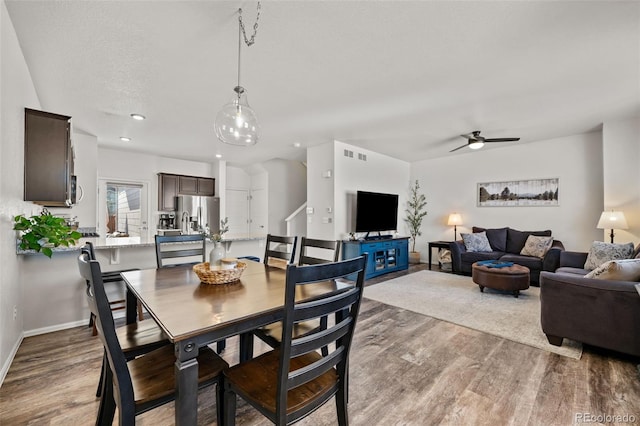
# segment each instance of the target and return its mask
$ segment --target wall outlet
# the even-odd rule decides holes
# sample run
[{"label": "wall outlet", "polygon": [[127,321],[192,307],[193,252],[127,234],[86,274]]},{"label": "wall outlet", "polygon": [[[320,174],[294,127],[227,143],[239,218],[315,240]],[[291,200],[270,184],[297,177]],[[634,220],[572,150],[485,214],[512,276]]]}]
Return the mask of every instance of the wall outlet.
[{"label": "wall outlet", "polygon": [[17,320],[18,309],[16,305],[14,305],[13,310],[13,319],[14,321]]}]

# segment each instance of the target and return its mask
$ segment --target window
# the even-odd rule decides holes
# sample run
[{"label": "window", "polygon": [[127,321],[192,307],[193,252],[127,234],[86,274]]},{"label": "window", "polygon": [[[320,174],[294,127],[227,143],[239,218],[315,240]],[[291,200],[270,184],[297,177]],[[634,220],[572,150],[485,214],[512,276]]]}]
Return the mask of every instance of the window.
[{"label": "window", "polygon": [[100,192],[101,196],[99,202],[99,234],[109,237],[146,237],[148,230],[147,223],[148,223],[146,203],[147,197],[147,187],[146,183],[130,182],[122,182],[110,180],[100,180]]}]

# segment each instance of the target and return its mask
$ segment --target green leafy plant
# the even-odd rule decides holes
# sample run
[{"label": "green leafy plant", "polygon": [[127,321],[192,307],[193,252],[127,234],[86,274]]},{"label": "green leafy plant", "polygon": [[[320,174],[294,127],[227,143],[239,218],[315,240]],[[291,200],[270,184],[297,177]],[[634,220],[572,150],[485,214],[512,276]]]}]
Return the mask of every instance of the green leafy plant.
[{"label": "green leafy plant", "polygon": [[20,231],[20,242],[19,247],[23,250],[34,250],[41,253],[50,258],[53,253],[52,247],[76,245],[77,240],[82,236],[78,231],[73,231],[67,226],[64,218],[53,216],[47,209],[43,209],[42,214],[35,216],[27,217],[20,215],[14,217],[14,230]]},{"label": "green leafy plant", "polygon": [[406,214],[406,218],[404,219],[408,226],[412,242],[412,252],[415,252],[416,238],[422,235],[421,229],[423,218],[427,215],[427,211],[424,209],[427,203],[425,195],[419,192],[420,187],[417,179],[414,185],[410,186],[409,195],[409,199],[407,203],[407,207],[405,210]]},{"label": "green leafy plant", "polygon": [[218,232],[213,234],[209,235],[210,239],[215,242],[221,242],[223,237],[225,233],[229,231],[228,221],[228,217],[225,217],[224,219],[220,221],[220,228]]}]

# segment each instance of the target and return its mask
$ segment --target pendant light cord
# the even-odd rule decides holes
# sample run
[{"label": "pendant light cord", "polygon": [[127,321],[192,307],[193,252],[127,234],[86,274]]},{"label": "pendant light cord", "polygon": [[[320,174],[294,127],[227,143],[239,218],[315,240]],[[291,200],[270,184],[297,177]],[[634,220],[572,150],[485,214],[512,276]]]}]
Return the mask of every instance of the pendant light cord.
[{"label": "pendant light cord", "polygon": [[238,99],[240,98],[241,92],[240,78],[241,76],[241,56],[242,34],[242,18],[241,14],[243,9],[239,9],[239,23],[238,46],[238,77],[237,81],[238,81],[236,90],[238,95]]}]

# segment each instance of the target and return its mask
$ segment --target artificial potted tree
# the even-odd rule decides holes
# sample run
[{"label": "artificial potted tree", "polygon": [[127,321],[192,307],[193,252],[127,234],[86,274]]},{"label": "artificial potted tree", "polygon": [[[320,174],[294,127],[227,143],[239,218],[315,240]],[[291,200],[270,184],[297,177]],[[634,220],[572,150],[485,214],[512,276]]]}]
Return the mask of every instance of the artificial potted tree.
[{"label": "artificial potted tree", "polygon": [[47,209],[43,209],[42,214],[35,216],[27,217],[20,215],[14,217],[14,225],[13,229],[20,232],[20,240],[19,247],[23,250],[34,250],[41,253],[50,258],[53,253],[52,248],[57,247],[61,245],[67,247],[71,245],[75,245],[77,241],[82,235],[78,232],[68,227],[64,218],[53,216]]},{"label": "artificial potted tree", "polygon": [[417,236],[421,236],[421,229],[423,218],[427,215],[427,211],[424,209],[427,203],[425,195],[419,192],[420,187],[417,179],[414,185],[410,186],[409,197],[405,211],[406,214],[405,221],[408,227],[412,243],[412,247],[409,256],[409,262],[413,264],[420,263],[420,252],[415,250]]}]

